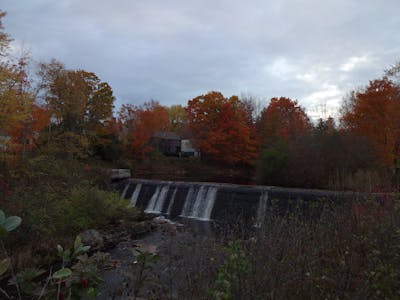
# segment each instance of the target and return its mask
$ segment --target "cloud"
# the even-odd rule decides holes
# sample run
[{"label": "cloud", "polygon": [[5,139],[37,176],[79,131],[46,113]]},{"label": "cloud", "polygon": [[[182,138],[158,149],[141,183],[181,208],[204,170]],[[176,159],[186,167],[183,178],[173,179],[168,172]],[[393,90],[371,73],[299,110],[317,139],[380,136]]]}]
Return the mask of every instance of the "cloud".
[{"label": "cloud", "polygon": [[352,71],[354,69],[360,65],[368,63],[369,61],[368,55],[364,55],[362,56],[354,56],[349,58],[346,62],[340,66],[340,70],[346,72]]},{"label": "cloud", "polygon": [[341,96],[381,75],[384,69],[399,60],[400,37],[397,33],[400,23],[397,12],[400,8],[399,0],[385,0],[385,5],[375,0],[356,1],[338,0],[273,0],[269,1],[253,0],[245,3],[238,0],[169,0],[136,1],[126,0],[107,1],[103,0],[69,1],[31,0],[27,1],[6,1],[2,8],[9,13],[4,22],[5,28],[16,40],[16,49],[23,43],[29,48],[34,59],[39,61],[57,58],[71,68],[80,68],[95,72],[101,79],[110,83],[118,99],[117,105],[129,102],[138,104],[153,98],[166,105],[185,104],[187,100],[211,90],[219,90],[228,96],[247,92],[264,99],[279,96],[287,96],[298,100],[311,111],[318,101],[329,101],[329,105],[339,106]]},{"label": "cloud", "polygon": [[294,72],[296,71],[296,67],[288,62],[286,58],[282,57],[279,57],[275,59],[270,64],[266,66],[266,71],[272,76],[274,76],[280,79],[289,79]]}]

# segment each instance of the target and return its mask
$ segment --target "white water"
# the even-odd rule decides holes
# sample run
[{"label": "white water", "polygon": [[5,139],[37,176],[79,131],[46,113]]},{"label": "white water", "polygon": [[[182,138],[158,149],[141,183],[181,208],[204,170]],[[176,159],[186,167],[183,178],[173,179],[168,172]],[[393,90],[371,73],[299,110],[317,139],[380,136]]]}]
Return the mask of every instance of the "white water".
[{"label": "white water", "polygon": [[130,185],[130,183],[127,183],[121,195],[121,199],[125,199],[125,196]]},{"label": "white water", "polygon": [[202,220],[210,220],[212,210],[214,206],[215,201],[218,189],[214,187],[209,187],[206,196],[206,201],[202,201],[205,205],[200,210],[196,212],[196,217]]},{"label": "white water", "polygon": [[205,204],[205,201],[207,193],[207,187],[203,186],[201,186],[197,193],[193,206],[192,205],[190,213],[188,217],[197,218],[201,212],[201,211]]},{"label": "white water", "polygon": [[200,188],[195,190],[191,187],[188,192],[182,212],[181,217],[191,218],[208,221],[210,220],[211,214],[214,204],[218,189],[214,187],[201,186]]},{"label": "white water", "polygon": [[265,218],[267,208],[268,196],[268,191],[263,191],[259,199],[258,207],[257,212],[256,222],[255,226],[257,227],[261,227],[263,225]]},{"label": "white water", "polygon": [[186,217],[190,212],[193,205],[194,199],[193,194],[197,194],[197,189],[195,192],[194,187],[191,186],[188,191],[186,196],[183,208],[182,207],[181,217]]},{"label": "white water", "polygon": [[146,213],[161,213],[165,199],[169,189],[168,185],[162,187],[158,186],[157,186],[156,190],[152,196],[145,210]]},{"label": "white water", "polygon": [[178,188],[176,187],[171,197],[169,205],[167,210],[167,214],[170,215],[171,213],[171,212],[175,199]]},{"label": "white water", "polygon": [[136,205],[138,198],[139,195],[142,187],[142,184],[140,183],[139,182],[136,186],[131,198],[131,204],[132,206],[136,206]]}]

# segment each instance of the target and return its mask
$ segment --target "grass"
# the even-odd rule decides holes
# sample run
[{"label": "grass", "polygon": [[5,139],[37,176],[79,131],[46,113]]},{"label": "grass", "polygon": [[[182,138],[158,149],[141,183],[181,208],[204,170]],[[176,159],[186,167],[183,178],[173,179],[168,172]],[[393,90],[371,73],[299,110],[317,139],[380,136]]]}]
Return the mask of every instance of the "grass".
[{"label": "grass", "polygon": [[[164,261],[164,267],[154,268],[156,275],[165,286],[156,293],[160,298],[160,290],[164,292],[162,296],[167,299],[172,295],[178,299],[398,299],[400,295],[400,208],[397,203],[398,199],[388,198],[379,200],[373,199],[358,199],[337,208],[324,211],[321,218],[312,220],[293,214],[279,215],[271,211],[266,218],[264,226],[251,235],[241,236],[233,233],[213,238],[195,235],[171,237],[170,246],[165,254],[160,253],[160,259]],[[171,272],[163,272],[166,264]]]},{"label": "grass", "polygon": [[1,203],[1,207],[7,214],[20,216],[23,221],[18,231],[7,239],[7,248],[13,250],[13,260],[17,268],[29,267],[51,262],[54,257],[54,250],[57,244],[71,245],[77,234],[87,229],[100,229],[105,228],[110,224],[116,225],[120,219],[132,221],[139,217],[138,212],[135,208],[128,208],[128,203],[121,200],[118,194],[107,190],[107,178],[97,165],[88,165],[75,160],[65,160],[44,156],[25,160],[23,165],[9,170],[7,177],[11,191]]}]

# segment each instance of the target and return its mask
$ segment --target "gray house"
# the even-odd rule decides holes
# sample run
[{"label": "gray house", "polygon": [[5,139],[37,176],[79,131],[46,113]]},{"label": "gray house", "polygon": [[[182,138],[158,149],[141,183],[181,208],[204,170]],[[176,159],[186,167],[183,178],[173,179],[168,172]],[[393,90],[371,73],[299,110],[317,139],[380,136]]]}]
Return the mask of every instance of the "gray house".
[{"label": "gray house", "polygon": [[173,132],[158,131],[152,136],[150,140],[150,145],[158,149],[162,153],[167,156],[188,157],[192,156],[196,157],[200,157],[200,151],[194,148],[189,138],[184,138],[183,140],[180,136]]},{"label": "gray house", "polygon": [[190,140],[191,139],[182,139],[181,142],[181,156],[185,157],[189,157],[191,156],[196,157],[200,157],[200,152],[198,149],[194,148]]},{"label": "gray house", "polygon": [[181,139],[176,133],[172,132],[159,131],[154,134],[153,135],[150,140],[150,145],[156,148],[165,155],[168,156],[180,156],[181,148]]}]

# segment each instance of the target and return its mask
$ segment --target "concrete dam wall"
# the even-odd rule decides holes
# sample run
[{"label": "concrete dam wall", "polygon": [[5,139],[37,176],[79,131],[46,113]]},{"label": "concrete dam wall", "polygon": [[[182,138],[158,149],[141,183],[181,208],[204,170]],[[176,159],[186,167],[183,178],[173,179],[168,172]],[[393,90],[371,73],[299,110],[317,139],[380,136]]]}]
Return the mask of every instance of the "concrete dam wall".
[{"label": "concrete dam wall", "polygon": [[213,221],[236,222],[240,220],[257,224],[262,223],[268,210],[274,207],[274,211],[283,214],[289,211],[296,211],[306,215],[310,213],[310,203],[312,203],[314,213],[321,210],[328,205],[343,203],[344,199],[351,197],[354,193],[348,193],[318,190],[312,190],[272,187],[268,186],[251,186],[227,184],[196,182],[176,182],[136,179],[129,179],[119,183],[119,188],[122,198],[129,199],[132,205],[140,208],[149,213],[160,214],[172,219],[179,217],[204,221]]}]

